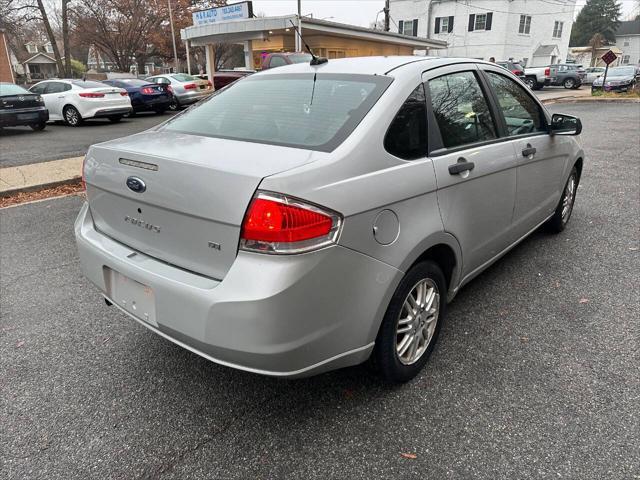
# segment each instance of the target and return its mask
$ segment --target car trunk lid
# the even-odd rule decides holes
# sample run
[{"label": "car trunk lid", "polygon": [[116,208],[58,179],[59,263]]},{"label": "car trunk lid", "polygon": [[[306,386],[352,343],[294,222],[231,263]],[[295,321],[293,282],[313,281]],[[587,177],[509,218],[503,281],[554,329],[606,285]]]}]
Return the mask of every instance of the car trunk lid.
[{"label": "car trunk lid", "polygon": [[38,100],[40,96],[35,94],[25,93],[26,94],[12,95],[4,95],[0,97],[0,109],[6,109],[17,110],[21,109],[34,108],[43,106],[42,100]]},{"label": "car trunk lid", "polygon": [[85,166],[88,199],[96,228],[108,236],[141,252],[182,268],[221,280],[236,258],[242,219],[255,191],[263,178],[310,162],[324,154],[300,149],[197,136],[163,130],[156,130],[93,146],[88,153]]}]

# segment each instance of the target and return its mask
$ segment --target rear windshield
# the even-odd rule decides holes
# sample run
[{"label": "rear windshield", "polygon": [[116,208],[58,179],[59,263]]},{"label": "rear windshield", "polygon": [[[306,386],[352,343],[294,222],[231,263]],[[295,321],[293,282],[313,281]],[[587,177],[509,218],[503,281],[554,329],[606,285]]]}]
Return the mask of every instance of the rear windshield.
[{"label": "rear windshield", "polygon": [[127,85],[133,86],[136,87],[147,85],[149,85],[149,82],[144,80],[138,79],[119,79],[118,81]]},{"label": "rear windshield", "polygon": [[325,151],[332,151],[351,133],[393,80],[389,77],[368,75],[318,74],[314,83],[314,74],[280,74],[247,77],[222,90],[194,108],[170,120],[163,128],[191,134]]},{"label": "rear windshield", "polygon": [[17,85],[11,84],[6,84],[2,83],[4,84],[0,84],[0,95],[18,95],[29,94],[32,93],[23,88]]},{"label": "rear windshield", "polygon": [[107,85],[106,84],[99,82],[93,81],[71,80],[71,83],[81,88],[99,88],[104,87]]},{"label": "rear windshield", "polygon": [[171,77],[180,82],[184,82],[196,80],[196,77],[190,75],[184,74],[173,74],[175,75],[171,75]]}]

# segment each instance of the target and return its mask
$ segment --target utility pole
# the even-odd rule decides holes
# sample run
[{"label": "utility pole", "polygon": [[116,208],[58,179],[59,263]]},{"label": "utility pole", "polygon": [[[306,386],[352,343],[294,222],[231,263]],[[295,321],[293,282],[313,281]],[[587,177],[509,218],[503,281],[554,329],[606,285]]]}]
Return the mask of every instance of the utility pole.
[{"label": "utility pole", "polygon": [[302,43],[299,37],[302,33],[302,23],[301,4],[301,0],[297,0],[297,6],[298,24],[297,26],[299,35],[295,35],[295,44],[296,52],[300,52],[303,50],[302,45]]},{"label": "utility pole", "polygon": [[178,66],[179,66],[176,46],[175,33],[174,28],[172,11],[171,0],[167,0],[168,2],[169,13],[171,29],[173,46],[174,58],[174,73],[178,73]]},{"label": "utility pole", "polygon": [[385,0],[385,6],[383,10],[384,12],[384,31],[388,32],[390,29],[390,0]]}]

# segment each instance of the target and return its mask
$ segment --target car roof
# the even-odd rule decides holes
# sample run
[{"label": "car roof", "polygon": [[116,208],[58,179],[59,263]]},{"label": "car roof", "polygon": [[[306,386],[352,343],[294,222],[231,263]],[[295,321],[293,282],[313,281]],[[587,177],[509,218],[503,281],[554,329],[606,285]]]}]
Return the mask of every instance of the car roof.
[{"label": "car roof", "polygon": [[493,63],[475,59],[464,58],[414,56],[370,56],[368,57],[354,57],[330,60],[326,63],[318,66],[312,66],[306,62],[279,67],[259,72],[255,75],[274,75],[288,73],[313,73],[318,72],[336,74],[351,74],[386,75],[397,69],[424,70],[441,66],[458,63],[472,63],[493,65]]}]

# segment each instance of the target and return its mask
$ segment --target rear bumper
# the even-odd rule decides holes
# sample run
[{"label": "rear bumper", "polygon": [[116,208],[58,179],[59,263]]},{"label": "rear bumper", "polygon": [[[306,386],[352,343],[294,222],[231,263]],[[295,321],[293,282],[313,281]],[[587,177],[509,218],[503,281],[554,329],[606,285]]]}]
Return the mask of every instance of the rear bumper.
[{"label": "rear bumper", "polygon": [[44,123],[49,120],[49,111],[44,107],[20,109],[6,111],[0,111],[0,127],[20,126]]},{"label": "rear bumper", "polygon": [[153,99],[153,98],[141,100],[132,101],[132,106],[134,111],[144,111],[164,109],[168,109],[171,103],[171,99],[167,96],[162,96],[161,98]]},{"label": "rear bumper", "polygon": [[122,106],[118,108],[113,108],[101,109],[94,112],[93,117],[94,118],[107,117],[117,115],[124,115],[130,113],[133,109],[130,107],[123,108]]},{"label": "rear bumper", "polygon": [[133,315],[120,305],[120,309],[154,332],[216,363],[260,374],[283,377],[301,377],[364,362],[371,354],[379,325],[391,295],[403,273],[390,266],[344,247],[336,246],[303,255],[273,256],[240,252],[223,280],[219,281],[177,268],[135,251],[107,237],[96,230],[86,202],[76,220],[75,234],[83,272],[113,304],[119,305],[118,298],[112,298],[107,273],[110,269],[151,288],[154,293],[156,321],[153,325]]},{"label": "rear bumper", "polygon": [[197,90],[189,91],[182,93],[174,93],[177,100],[181,105],[187,105],[195,103],[198,101],[208,97],[214,92],[211,88],[206,90]]}]

